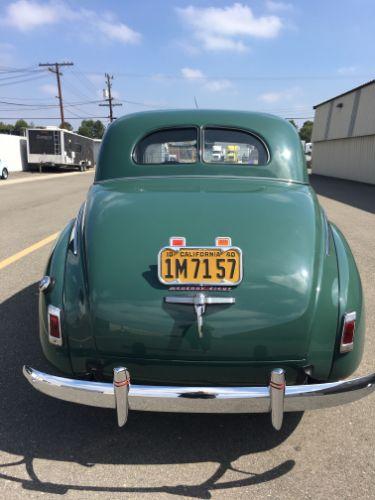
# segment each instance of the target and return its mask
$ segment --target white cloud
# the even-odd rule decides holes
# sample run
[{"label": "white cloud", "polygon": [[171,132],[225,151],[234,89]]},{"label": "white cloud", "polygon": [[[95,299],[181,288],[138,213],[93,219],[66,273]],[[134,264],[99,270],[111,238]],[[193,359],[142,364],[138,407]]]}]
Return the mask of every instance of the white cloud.
[{"label": "white cloud", "polygon": [[259,99],[267,103],[272,103],[277,102],[282,99],[283,95],[283,93],[281,92],[267,92],[269,93],[264,93],[259,96]]},{"label": "white cloud", "polygon": [[111,93],[113,98],[116,99],[120,99],[121,95],[120,92],[117,91],[112,89],[112,92]]},{"label": "white cloud", "polygon": [[351,75],[355,73],[358,69],[356,66],[344,66],[346,67],[342,67],[338,68],[337,73],[341,75]]},{"label": "white cloud", "polygon": [[86,75],[87,77],[94,86],[99,86],[104,84],[104,75],[100,73],[87,73]]},{"label": "white cloud", "polygon": [[266,6],[269,11],[274,12],[289,11],[293,10],[293,5],[289,3],[282,2],[270,0],[266,0]]},{"label": "white cloud", "polygon": [[206,50],[213,51],[232,51],[243,52],[249,49],[241,40],[234,40],[228,37],[220,36],[205,34],[204,37],[204,43]]},{"label": "white cloud", "polygon": [[242,52],[247,48],[243,40],[250,37],[257,38],[274,38],[278,36],[283,26],[281,19],[277,16],[273,15],[268,15],[256,17],[250,7],[241,3],[234,3],[233,5],[221,8],[219,7],[196,7],[191,5],[184,8],[177,8],[177,13],[185,25],[189,27],[192,32],[193,37],[205,50],[214,51],[228,50]]},{"label": "white cloud", "polygon": [[278,91],[266,92],[260,95],[258,99],[268,104],[273,104],[282,101],[289,101],[293,99],[301,94],[301,89],[298,87],[292,87],[294,88]]},{"label": "white cloud", "polygon": [[220,79],[216,80],[209,80],[205,83],[205,87],[209,90],[214,91],[220,91],[228,89],[234,86],[232,84],[229,80],[224,79],[218,80]]},{"label": "white cloud", "polygon": [[79,8],[73,9],[61,0],[51,0],[44,2],[33,0],[15,0],[6,7],[4,15],[0,23],[7,25],[24,32],[30,31],[44,26],[53,25],[57,25],[68,21],[82,24],[82,30],[78,30],[85,34],[90,31],[95,33],[96,39],[99,32],[104,39],[120,42],[127,44],[134,44],[139,42],[141,38],[141,34],[135,31],[122,22],[117,20],[115,16],[111,13],[101,14],[87,9]]},{"label": "white cloud", "polygon": [[45,84],[40,86],[40,89],[42,92],[51,96],[56,96],[57,91],[56,86],[57,85],[51,84]]},{"label": "white cloud", "polygon": [[141,38],[141,34],[133,30],[123,23],[114,23],[106,21],[98,21],[97,24],[98,29],[110,39],[121,42],[125,43],[134,44],[139,42]]},{"label": "white cloud", "polygon": [[13,27],[21,31],[26,31],[31,30],[40,26],[54,24],[73,18],[75,14],[70,9],[65,7],[61,2],[53,2],[43,3],[31,0],[18,0],[11,3],[6,7],[5,12],[6,12],[4,22],[8,25]]},{"label": "white cloud", "polygon": [[204,88],[211,91],[215,92],[229,89],[234,86],[229,80],[225,79],[212,79],[207,77],[201,70],[193,68],[186,67],[181,69],[181,74],[183,78],[191,82],[197,82],[201,83]]},{"label": "white cloud", "polygon": [[183,77],[189,80],[194,80],[201,79],[205,78],[204,75],[201,70],[186,67],[181,69],[181,73]]}]

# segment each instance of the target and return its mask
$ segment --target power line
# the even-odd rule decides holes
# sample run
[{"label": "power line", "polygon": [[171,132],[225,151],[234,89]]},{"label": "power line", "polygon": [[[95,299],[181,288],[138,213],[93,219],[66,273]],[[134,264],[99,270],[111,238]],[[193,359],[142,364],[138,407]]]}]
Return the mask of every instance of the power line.
[{"label": "power line", "polygon": [[70,91],[72,93],[76,96],[82,99],[82,98],[87,99],[92,99],[92,96],[89,96],[74,85],[73,85],[69,79],[66,79],[65,82],[66,85]]},{"label": "power line", "polygon": [[56,63],[39,63],[40,68],[41,67],[47,67],[49,71],[55,74],[56,75],[58,94],[59,103],[60,111],[61,124],[63,124],[65,120],[64,119],[64,112],[62,92],[60,76],[62,76],[62,73],[60,71],[60,67],[67,66],[73,66],[74,63],[70,62],[66,62],[60,63],[54,62]]},{"label": "power line", "polygon": [[123,103],[135,105],[145,107],[147,108],[158,109],[164,108],[164,106],[163,106],[148,104],[140,102],[133,101],[121,99],[118,99],[118,101]]},{"label": "power line", "polygon": [[79,115],[78,115],[75,113],[70,109],[69,108],[69,112],[76,118],[73,119],[79,119]]},{"label": "power line", "polygon": [[50,99],[50,97],[46,97],[40,98],[36,97],[32,97],[6,96],[0,96],[0,99],[12,99],[26,101],[49,101]]},{"label": "power line", "polygon": [[7,86],[12,85],[12,86],[17,84],[22,83],[33,81],[45,78],[46,75],[42,74],[40,75],[32,76],[17,80],[5,83],[1,83],[1,79],[0,82],[0,86]]},{"label": "power line", "polygon": [[[291,75],[281,76],[273,75],[267,76],[263,75],[253,76],[237,75],[233,76],[227,75],[205,75],[200,78],[196,78],[197,82],[204,80],[216,80],[220,79],[233,80],[256,81],[271,81],[294,80],[332,80],[373,78],[373,72],[372,74],[356,75],[358,74],[346,75]],[[112,73],[117,77],[136,78],[159,78],[175,80],[186,80],[185,76],[181,74],[165,74],[127,73],[116,72]],[[97,72],[85,71],[86,74],[100,74]]]},{"label": "power line", "polygon": [[35,65],[33,65],[28,67],[22,68],[16,68],[12,67],[0,66],[0,73],[8,73],[27,72],[38,72],[42,70],[36,68]]},{"label": "power line", "polygon": [[[30,108],[28,107],[34,107],[38,105],[38,109],[49,108],[54,108],[59,107],[59,104],[41,104],[33,103],[35,104],[20,103],[0,100],[0,104],[16,105],[17,106]],[[65,107],[70,106],[70,107],[74,106],[78,106],[88,104],[97,104],[103,101],[101,100],[91,100],[93,101],[71,102],[65,103]]]},{"label": "power line", "polygon": [[[16,117],[15,116],[11,117],[1,117],[2,120],[16,120],[20,119],[37,120],[57,120],[57,118],[55,117],[47,117],[33,116],[29,117],[21,116]],[[104,116],[89,116],[85,115],[87,116],[65,117],[69,120],[80,119],[80,120],[93,119],[105,119],[108,117]]]},{"label": "power line", "polygon": [[[74,70],[72,70],[72,74],[83,88],[89,93],[93,94],[93,95],[97,96],[98,90],[86,75],[85,75],[78,69]],[[91,87],[90,89],[87,87]]]},{"label": "power line", "polygon": [[[33,76],[38,76],[34,74],[30,74],[29,72],[22,72],[24,73],[20,73],[13,76],[8,76],[4,77],[0,76],[0,80],[1,82],[5,82],[9,81],[11,83],[21,78]],[[41,70],[36,73],[38,73],[40,74],[44,72]]]}]

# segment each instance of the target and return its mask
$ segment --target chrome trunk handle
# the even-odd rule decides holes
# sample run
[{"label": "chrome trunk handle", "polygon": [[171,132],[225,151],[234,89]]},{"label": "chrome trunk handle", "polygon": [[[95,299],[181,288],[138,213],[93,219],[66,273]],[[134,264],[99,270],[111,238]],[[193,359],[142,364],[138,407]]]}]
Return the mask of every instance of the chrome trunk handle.
[{"label": "chrome trunk handle", "polygon": [[206,305],[218,305],[231,304],[235,303],[235,298],[231,297],[208,297],[202,293],[197,294],[192,296],[168,296],[163,299],[167,303],[178,304],[193,305],[195,312],[197,320],[197,325],[199,337],[202,338],[203,336],[203,316],[206,310]]}]

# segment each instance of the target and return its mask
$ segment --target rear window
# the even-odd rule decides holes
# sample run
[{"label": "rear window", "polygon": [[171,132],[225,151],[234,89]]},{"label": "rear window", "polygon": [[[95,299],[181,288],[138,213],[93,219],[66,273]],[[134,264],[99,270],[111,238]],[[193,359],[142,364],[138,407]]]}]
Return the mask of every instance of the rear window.
[{"label": "rear window", "polygon": [[198,132],[196,128],[193,127],[189,128],[178,128],[161,130],[150,134],[141,140],[136,147],[134,153],[134,162],[141,164],[189,164],[197,162],[198,150]]},{"label": "rear window", "polygon": [[268,152],[263,142],[258,138],[250,133],[238,130],[212,127],[204,129],[204,137],[203,158],[204,162],[209,163],[237,164],[252,165],[265,165],[268,161]]}]

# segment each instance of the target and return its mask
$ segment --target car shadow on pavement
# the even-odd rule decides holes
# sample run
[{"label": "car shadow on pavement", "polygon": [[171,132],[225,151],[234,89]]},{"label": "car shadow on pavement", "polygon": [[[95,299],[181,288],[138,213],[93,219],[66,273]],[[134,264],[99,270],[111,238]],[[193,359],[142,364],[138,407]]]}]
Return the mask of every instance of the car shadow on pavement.
[{"label": "car shadow on pavement", "polygon": [[373,185],[336,178],[312,174],[310,177],[310,182],[316,193],[320,195],[371,213],[375,213],[375,185]]},{"label": "car shadow on pavement", "polygon": [[[1,414],[0,451],[18,456],[16,460],[0,465],[0,479],[20,483],[24,489],[53,494],[64,494],[69,491],[116,493],[165,493],[198,498],[210,498],[213,491],[224,491],[230,488],[247,487],[275,479],[291,471],[295,464],[294,460],[287,460],[264,472],[238,470],[232,463],[244,455],[254,454],[253,464],[257,464],[256,453],[272,449],[287,439],[300,422],[302,414],[287,414],[282,430],[278,432],[272,429],[268,415],[210,415],[130,412],[128,424],[123,429],[118,428],[113,410],[86,407],[57,400],[36,392],[23,377],[21,371],[23,364],[29,364],[41,370],[51,371],[49,365],[43,358],[39,344],[37,325],[37,284],[32,284],[0,305],[0,320],[2,345],[1,360],[0,410]],[[69,474],[65,481],[54,483],[39,479],[34,469],[34,459],[69,462],[90,468],[97,464],[122,465],[159,465],[213,462],[218,464],[216,472],[202,482],[194,485],[188,484],[153,486],[147,486],[147,478],[143,478],[142,483],[134,487],[115,486],[98,486],[74,484]],[[227,471],[234,471],[241,475],[240,479],[226,481],[222,478]],[[12,474],[12,467],[24,464],[28,476]],[[120,485],[125,474],[123,469],[116,477],[122,477]]]}]

